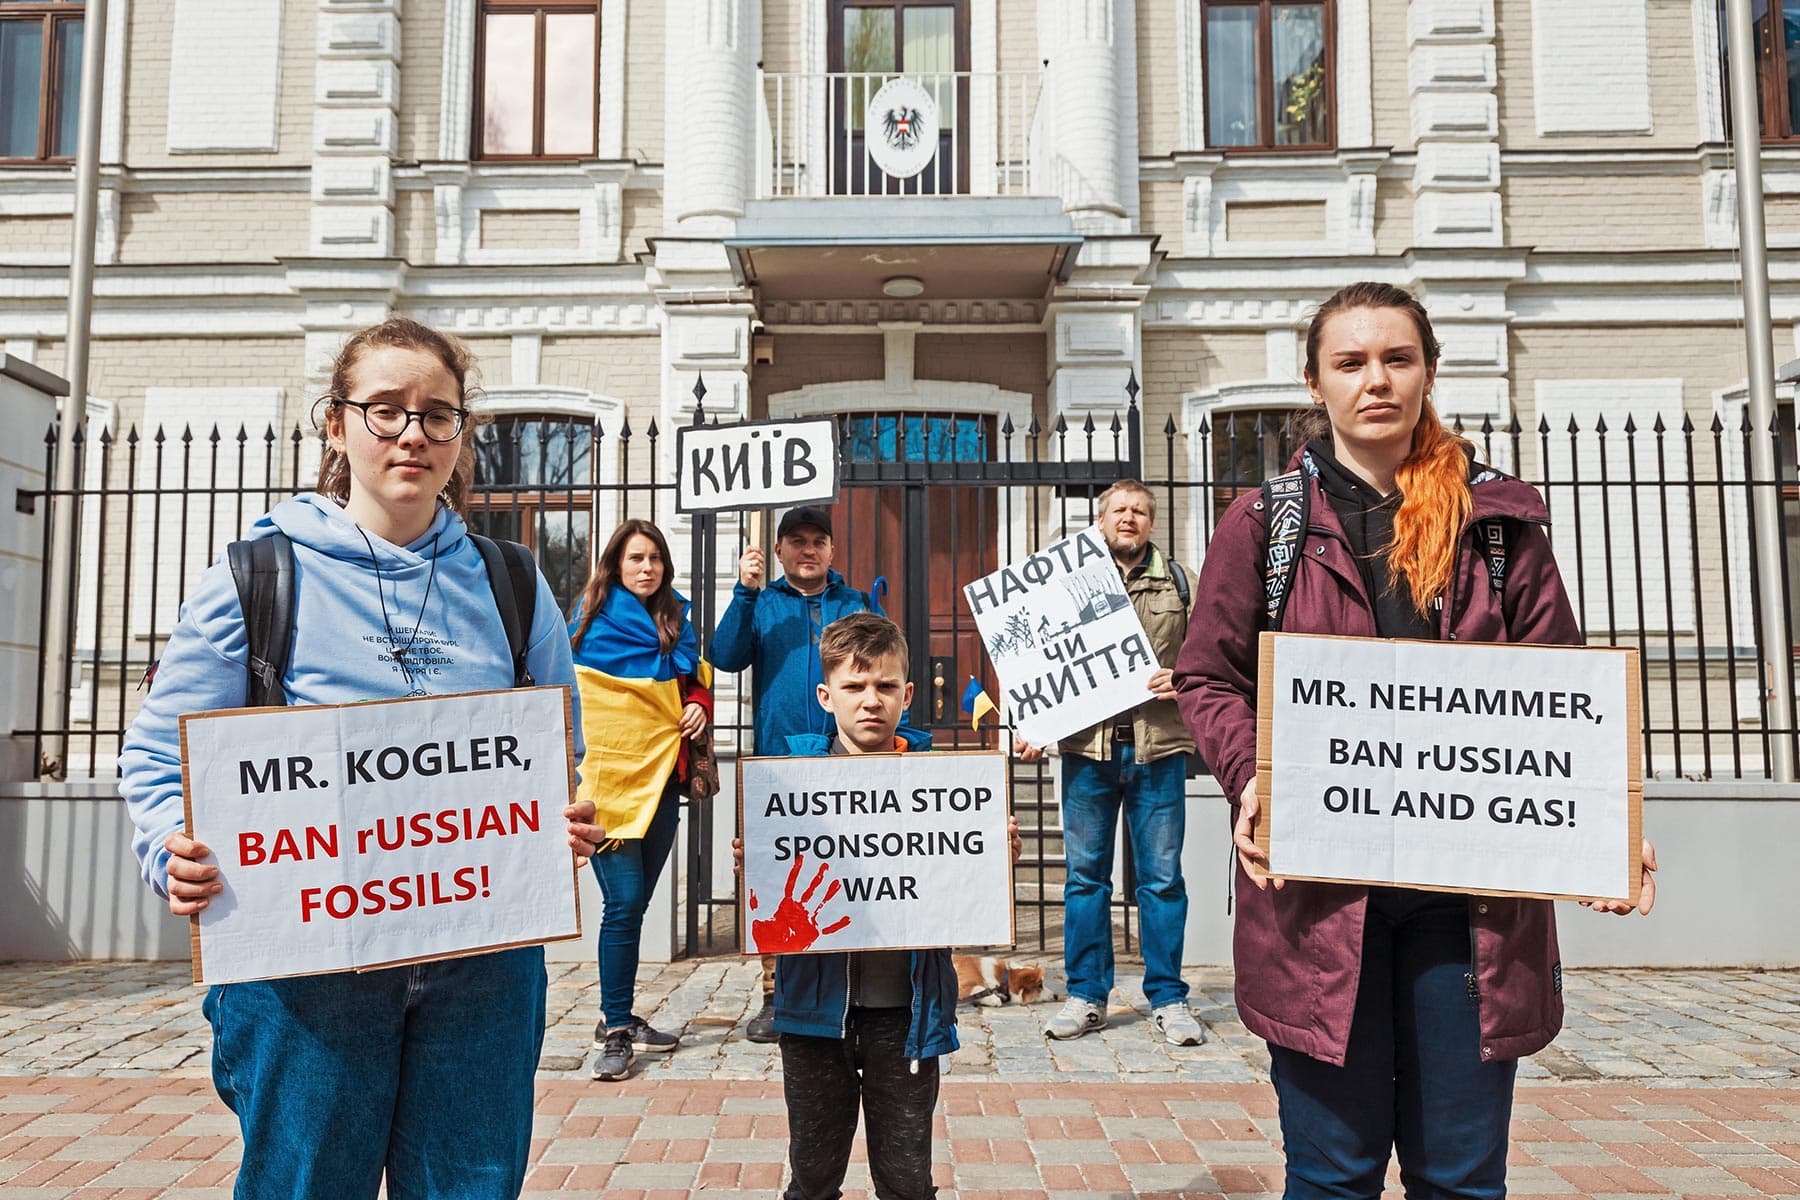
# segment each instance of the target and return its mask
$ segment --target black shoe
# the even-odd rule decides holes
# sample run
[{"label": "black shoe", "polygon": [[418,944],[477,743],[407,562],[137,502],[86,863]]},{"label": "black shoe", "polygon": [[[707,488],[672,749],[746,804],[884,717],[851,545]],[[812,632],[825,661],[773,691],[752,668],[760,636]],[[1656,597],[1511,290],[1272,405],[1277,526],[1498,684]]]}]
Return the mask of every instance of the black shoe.
[{"label": "black shoe", "polygon": [[630,1027],[607,1032],[592,1068],[592,1077],[597,1080],[612,1081],[623,1080],[629,1076],[634,1059]]},{"label": "black shoe", "polygon": [[679,1044],[678,1036],[656,1030],[646,1021],[634,1014],[628,1029],[631,1039],[632,1049],[639,1053],[671,1053]]},{"label": "black shoe", "polygon": [[778,1042],[778,1035],[774,1028],[775,1011],[772,998],[765,998],[762,1006],[758,1013],[746,1024],[746,1038],[753,1043],[770,1044]]}]

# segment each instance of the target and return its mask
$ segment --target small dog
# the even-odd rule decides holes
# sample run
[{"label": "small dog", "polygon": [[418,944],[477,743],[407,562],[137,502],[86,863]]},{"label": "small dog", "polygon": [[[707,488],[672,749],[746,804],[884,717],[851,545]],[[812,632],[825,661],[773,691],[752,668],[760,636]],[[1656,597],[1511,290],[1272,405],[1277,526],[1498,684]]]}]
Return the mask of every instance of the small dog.
[{"label": "small dog", "polygon": [[1046,998],[1046,981],[1044,968],[1025,965],[1014,965],[994,956],[954,955],[953,960],[958,982],[958,1002],[994,1008],[1010,1003],[1028,1005]]}]

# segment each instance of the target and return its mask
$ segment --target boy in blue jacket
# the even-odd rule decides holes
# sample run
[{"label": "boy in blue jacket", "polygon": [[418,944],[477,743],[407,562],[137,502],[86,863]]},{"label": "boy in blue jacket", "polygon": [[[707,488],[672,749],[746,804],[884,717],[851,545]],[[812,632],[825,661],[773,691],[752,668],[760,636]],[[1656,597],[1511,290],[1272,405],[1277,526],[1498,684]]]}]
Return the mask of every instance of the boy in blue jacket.
[{"label": "boy in blue jacket", "polygon": [[[949,949],[780,955],[776,965],[774,1026],[779,1035],[790,1136],[790,1180],[784,1200],[838,1200],[848,1164],[860,1109],[864,1119],[872,1188],[879,1200],[928,1200],[936,1194],[931,1177],[931,1123],[939,1088],[939,1057],[958,1048],[953,1022],[958,986]],[[817,686],[817,702],[835,718],[836,735],[802,734],[789,737],[789,752],[795,755],[861,754],[906,751],[908,742],[895,734],[914,688],[907,678],[909,655],[904,633],[887,618],[863,611],[838,619],[823,632],[819,651],[824,682]],[[1021,847],[1015,824],[1011,829],[1011,854],[1016,863]]]}]

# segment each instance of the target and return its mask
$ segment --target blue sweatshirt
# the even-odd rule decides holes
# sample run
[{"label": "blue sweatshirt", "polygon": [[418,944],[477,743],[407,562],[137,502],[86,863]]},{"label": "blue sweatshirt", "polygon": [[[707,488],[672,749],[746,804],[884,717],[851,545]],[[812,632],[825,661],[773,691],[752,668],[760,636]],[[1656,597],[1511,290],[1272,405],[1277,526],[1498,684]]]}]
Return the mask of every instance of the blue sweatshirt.
[{"label": "blue sweatshirt", "polygon": [[[335,501],[314,492],[286,501],[258,520],[249,535],[253,540],[283,531],[294,543],[296,599],[292,656],[283,683],[290,705],[310,705],[511,688],[513,681],[511,654],[483,559],[460,516],[442,506],[427,532],[404,548],[359,530]],[[185,713],[243,706],[246,698],[247,635],[231,570],[223,557],[208,568],[182,604],[179,619],[163,651],[149,695],[125,737],[119,760],[120,785],[136,830],[133,843],[144,878],[159,894],[167,895],[165,839],[184,825],[177,719]],[[555,596],[540,573],[528,655],[529,670],[539,685],[574,685],[570,646]],[[413,670],[411,687],[388,652],[389,628]],[[579,707],[573,715],[577,762],[583,753]],[[369,547],[380,562],[381,601]]]}]

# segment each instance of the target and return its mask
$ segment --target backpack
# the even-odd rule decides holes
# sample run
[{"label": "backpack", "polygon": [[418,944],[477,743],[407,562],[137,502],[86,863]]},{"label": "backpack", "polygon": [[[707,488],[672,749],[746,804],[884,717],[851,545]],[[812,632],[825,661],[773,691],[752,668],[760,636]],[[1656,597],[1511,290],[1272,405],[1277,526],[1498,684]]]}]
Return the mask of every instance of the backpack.
[{"label": "backpack", "polygon": [[[227,549],[227,558],[238,593],[249,643],[246,707],[284,706],[288,702],[282,684],[291,656],[294,631],[294,557],[291,539],[279,532],[270,537],[232,542]],[[529,550],[515,542],[493,539],[472,533],[468,535],[481,552],[512,656],[515,688],[534,684],[526,662],[529,632],[535,617],[537,571]]]},{"label": "backpack", "polygon": [[[1266,514],[1264,578],[1265,592],[1265,628],[1279,631],[1297,566],[1310,513],[1311,477],[1316,471],[1308,461],[1302,469],[1269,479],[1262,484],[1259,506]],[[1503,593],[1507,563],[1506,522],[1499,517],[1476,522],[1476,540],[1487,562],[1490,583],[1495,593]],[[1489,468],[1470,481],[1471,487],[1503,477]]]}]

